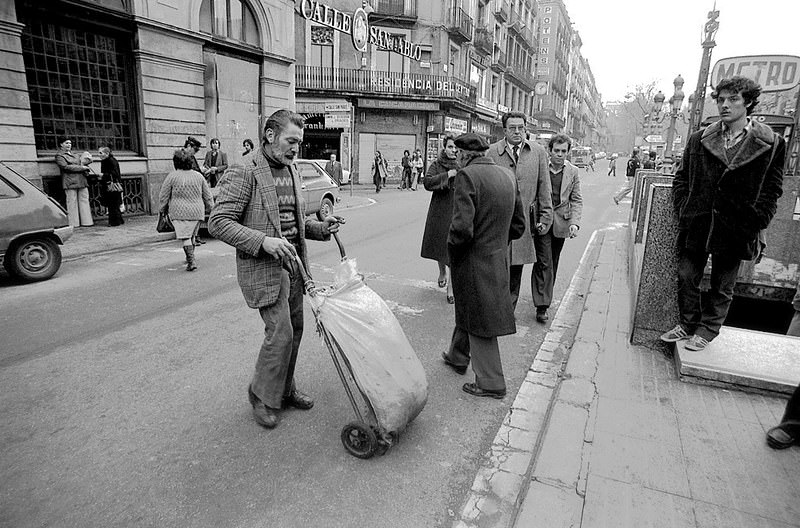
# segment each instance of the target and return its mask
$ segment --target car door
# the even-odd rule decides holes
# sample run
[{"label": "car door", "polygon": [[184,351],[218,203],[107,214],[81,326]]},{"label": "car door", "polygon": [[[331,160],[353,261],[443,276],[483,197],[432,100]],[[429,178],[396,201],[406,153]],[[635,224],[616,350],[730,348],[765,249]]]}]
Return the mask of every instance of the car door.
[{"label": "car door", "polygon": [[326,189],[330,188],[330,179],[324,171],[318,167],[312,162],[302,160],[298,160],[296,164],[301,180],[301,188],[303,197],[306,202],[306,213],[311,214],[316,213],[319,209],[321,200]]}]

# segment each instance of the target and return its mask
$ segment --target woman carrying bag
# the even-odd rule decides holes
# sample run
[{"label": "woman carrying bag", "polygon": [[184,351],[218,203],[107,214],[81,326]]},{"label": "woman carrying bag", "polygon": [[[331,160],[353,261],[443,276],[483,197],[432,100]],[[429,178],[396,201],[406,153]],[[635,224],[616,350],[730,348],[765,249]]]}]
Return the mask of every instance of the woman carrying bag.
[{"label": "woman carrying bag", "polygon": [[162,185],[159,198],[161,215],[168,213],[174,227],[176,239],[181,240],[187,263],[186,270],[191,271],[197,269],[195,260],[193,239],[205,214],[210,212],[213,205],[213,200],[209,186],[202,174],[192,169],[192,161],[193,155],[188,153],[183,149],[178,149],[173,156],[173,164],[176,169],[168,174]]},{"label": "woman carrying bag", "polygon": [[124,220],[122,214],[124,212],[123,197],[123,188],[119,164],[108,146],[104,146],[99,149],[101,161],[101,177],[100,184],[103,202],[108,211],[108,216],[109,226],[118,226],[124,224]]}]

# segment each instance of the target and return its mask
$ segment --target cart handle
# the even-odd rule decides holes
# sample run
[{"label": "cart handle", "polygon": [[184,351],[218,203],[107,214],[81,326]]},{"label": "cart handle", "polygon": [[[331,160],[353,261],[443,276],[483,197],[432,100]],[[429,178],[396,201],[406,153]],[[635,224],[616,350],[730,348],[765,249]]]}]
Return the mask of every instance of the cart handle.
[{"label": "cart handle", "polygon": [[346,254],[345,249],[338,235],[338,232],[335,232],[331,235],[333,235],[334,239],[336,242],[340,252],[341,259],[344,260],[346,259]]},{"label": "cart handle", "polygon": [[307,293],[313,294],[315,290],[315,285],[313,280],[306,270],[301,259],[298,254],[294,254],[295,262],[300,273]]}]

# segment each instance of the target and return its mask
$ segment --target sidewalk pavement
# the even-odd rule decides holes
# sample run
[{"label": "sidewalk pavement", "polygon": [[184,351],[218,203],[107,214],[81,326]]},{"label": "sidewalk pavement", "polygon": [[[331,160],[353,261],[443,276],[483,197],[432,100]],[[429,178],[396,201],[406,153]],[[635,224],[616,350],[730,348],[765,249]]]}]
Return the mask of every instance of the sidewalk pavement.
[{"label": "sidewalk pavement", "polygon": [[630,345],[631,321],[625,226],[621,224],[595,233],[525,381],[497,435],[454,527],[516,527],[520,528],[597,527],[800,527],[800,448],[774,451],[765,444],[765,431],[779,422],[787,400],[681,382],[667,348],[655,343],[652,348]]},{"label": "sidewalk pavement", "polygon": [[[142,244],[174,239],[174,233],[160,233],[156,232],[157,215],[125,216],[125,224],[115,227],[108,227],[106,219],[101,219],[92,227],[76,228],[72,237],[61,247],[62,256],[65,261],[80,258],[86,255],[141,245]],[[334,205],[336,215],[350,209],[367,206],[374,203],[364,191],[370,188],[366,186],[353,185],[354,192],[351,197],[349,184],[341,188],[340,195],[341,201]]]}]

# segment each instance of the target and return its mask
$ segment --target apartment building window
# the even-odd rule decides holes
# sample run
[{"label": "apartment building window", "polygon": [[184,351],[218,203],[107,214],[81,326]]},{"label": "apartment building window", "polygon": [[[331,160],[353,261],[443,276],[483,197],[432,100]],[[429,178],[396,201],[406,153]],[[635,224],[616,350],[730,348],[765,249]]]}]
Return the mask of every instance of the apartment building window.
[{"label": "apartment building window", "polygon": [[321,26],[311,26],[311,44],[310,61],[309,65],[312,66],[327,68],[333,68],[333,29]]},{"label": "apartment building window", "polygon": [[200,31],[218,36],[232,39],[256,46],[260,46],[259,35],[254,14],[248,5],[242,0],[203,0],[200,9]]},{"label": "apartment building window", "polygon": [[[405,58],[400,54],[380,49],[375,48],[375,52],[376,70],[382,72],[397,73],[401,74],[405,72]],[[399,38],[405,38],[405,35],[401,34],[396,34],[392,37]]]},{"label": "apartment building window", "polygon": [[50,21],[32,14],[22,20],[25,25],[21,38],[36,145],[38,152],[58,150],[60,138],[68,136],[80,150],[92,150],[106,144],[116,151],[137,151],[132,68],[129,59],[131,53],[131,35],[111,31],[96,25],[89,27],[62,17]]},{"label": "apartment building window", "polygon": [[493,74],[492,73],[491,80],[490,90],[488,98],[493,102],[498,102],[498,81],[499,77]]}]

